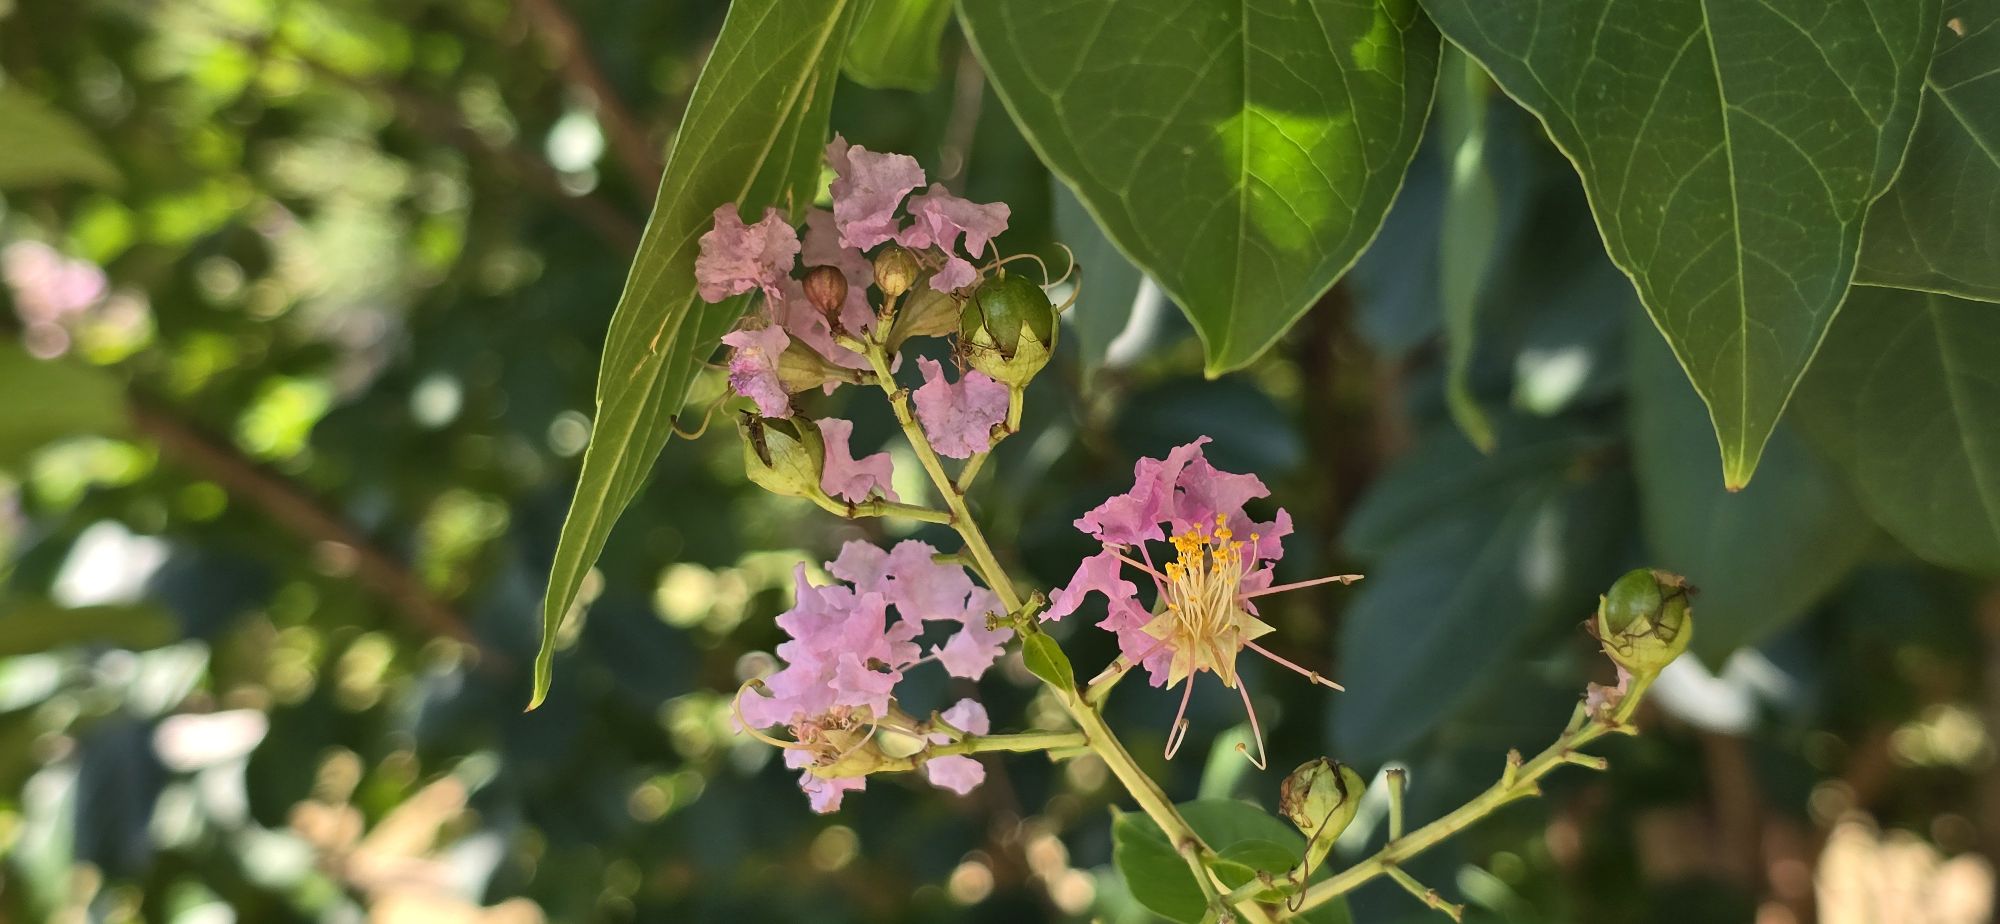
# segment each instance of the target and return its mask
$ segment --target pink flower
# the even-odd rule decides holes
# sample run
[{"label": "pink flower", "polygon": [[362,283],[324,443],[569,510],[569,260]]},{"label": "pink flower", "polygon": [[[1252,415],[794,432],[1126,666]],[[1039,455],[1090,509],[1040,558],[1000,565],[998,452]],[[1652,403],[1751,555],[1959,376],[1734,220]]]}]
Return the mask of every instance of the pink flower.
[{"label": "pink flower", "polygon": [[[752,730],[784,725],[793,739],[785,745],[787,766],[805,770],[800,782],[818,811],[833,811],[844,793],[862,788],[863,778],[842,776],[841,761],[866,748],[879,725],[898,722],[894,691],[908,669],[934,657],[956,676],[977,680],[990,667],[1012,630],[986,628],[986,616],[1000,607],[992,592],[975,586],[961,564],[937,562],[937,550],[924,543],[908,539],[887,551],[860,541],[849,542],[827,569],[844,583],[816,587],[808,580],[803,563],[795,571],[796,603],[776,620],[789,639],[776,648],[783,668],[738,694],[736,708],[741,725]],[[984,777],[976,761],[939,759],[944,765],[931,777],[938,785],[964,793]],[[944,714],[948,723],[974,734],[984,734],[988,726],[984,710],[968,699]],[[924,657],[916,640],[926,621],[958,626],[946,642]]]},{"label": "pink flower", "polygon": [[892,502],[899,499],[892,487],[893,465],[888,452],[878,452],[858,460],[853,457],[850,446],[853,427],[852,421],[835,418],[824,418],[817,421],[825,448],[825,458],[821,481],[822,489],[831,497],[855,503],[867,502],[872,494],[878,493]]},{"label": "pink flower", "polygon": [[934,449],[940,454],[954,458],[966,458],[991,448],[993,428],[1005,421],[1009,404],[1009,392],[1006,386],[979,371],[967,371],[958,383],[946,383],[940,362],[920,356],[918,362],[926,383],[914,392],[915,413]]},{"label": "pink flower", "polygon": [[838,177],[828,187],[833,203],[833,213],[842,246],[864,249],[871,248],[896,237],[901,228],[895,212],[909,193],[925,182],[923,171],[915,159],[906,155],[874,153],[848,143],[837,134],[827,147],[827,161]]},{"label": "pink flower", "polygon": [[976,270],[970,262],[960,257],[956,248],[962,235],[964,252],[973,257],[981,256],[991,239],[1005,231],[1010,215],[1010,208],[1002,203],[980,204],[952,195],[942,184],[932,184],[925,192],[910,199],[908,210],[914,222],[899,235],[899,242],[913,250],[935,246],[945,255],[946,263],[931,279],[931,286],[939,291],[950,291],[970,284],[976,277]]},{"label": "pink flower", "polygon": [[[985,770],[978,760],[966,755],[948,755],[929,759],[924,765],[926,777],[934,785],[964,796],[983,782]],[[985,735],[990,731],[989,717],[982,704],[970,699],[962,699],[941,714],[941,718],[955,728],[974,736]],[[951,735],[935,733],[929,736],[931,743],[942,744],[952,741]]]},{"label": "pink flower", "polygon": [[761,289],[769,300],[782,297],[781,285],[788,280],[801,246],[796,231],[776,209],[766,209],[763,218],[753,225],[744,225],[734,204],[725,204],[715,209],[713,229],[702,235],[695,270],[698,292],[704,300],[712,303],[753,289]]},{"label": "pink flower", "polygon": [[[1145,666],[1155,687],[1172,687],[1203,671],[1214,673],[1225,686],[1238,689],[1257,733],[1256,715],[1236,669],[1236,657],[1246,648],[1336,690],[1339,686],[1273,653],[1255,641],[1275,630],[1258,618],[1254,599],[1272,593],[1335,581],[1350,583],[1359,575],[1339,575],[1273,588],[1273,565],[1283,555],[1280,540],[1291,532],[1291,518],[1281,508],[1270,523],[1252,522],[1242,506],[1269,493],[1257,477],[1218,471],[1204,458],[1205,436],[1170,452],[1166,459],[1143,459],[1135,465],[1134,489],[1109,499],[1075,522],[1080,530],[1102,541],[1105,550],[1084,560],[1068,585],[1055,591],[1046,618],[1057,619],[1074,612],[1090,593],[1103,594],[1110,606],[1100,626],[1117,635],[1123,664]],[[1139,603],[1136,585],[1121,576],[1126,566],[1150,578],[1160,607],[1157,616]],[[1157,569],[1146,542],[1169,541],[1176,556]],[[1181,714],[1177,716],[1167,749],[1170,758],[1186,733]],[[1193,684],[1189,683],[1182,696],[1182,716]],[[1259,766],[1264,751],[1259,731]]]},{"label": "pink flower", "polygon": [[724,335],[720,341],[732,348],[728,366],[730,388],[735,394],[752,399],[762,416],[769,418],[786,417],[792,413],[789,397],[778,372],[780,359],[791,340],[783,328],[773,325],[760,328],[742,329]]},{"label": "pink flower", "polygon": [[0,276],[12,292],[15,309],[25,328],[22,339],[31,354],[48,359],[66,352],[71,340],[67,326],[104,300],[108,292],[108,281],[102,270],[89,261],[69,259],[50,246],[37,241],[17,241],[0,252]]}]

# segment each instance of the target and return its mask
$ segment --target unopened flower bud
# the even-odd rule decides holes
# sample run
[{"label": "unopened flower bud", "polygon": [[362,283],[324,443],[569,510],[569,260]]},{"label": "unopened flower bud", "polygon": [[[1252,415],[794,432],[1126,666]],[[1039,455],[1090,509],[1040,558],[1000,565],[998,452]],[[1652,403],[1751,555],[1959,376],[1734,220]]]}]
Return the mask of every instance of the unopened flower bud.
[{"label": "unopened flower bud", "polygon": [[1346,828],[1356,815],[1366,783],[1353,768],[1324,757],[1305,763],[1292,772],[1281,784],[1279,796],[1279,812],[1290,820],[1312,842],[1329,844]]},{"label": "unopened flower bud", "polygon": [[885,296],[898,297],[915,285],[921,268],[914,256],[906,249],[892,242],[883,248],[873,259],[873,272],[876,286]]},{"label": "unopened flower bud", "polygon": [[896,313],[887,338],[889,352],[897,352],[909,338],[923,336],[945,336],[958,331],[960,320],[960,300],[947,293],[938,291],[927,286],[923,286],[911,291]]},{"label": "unopened flower bud", "polygon": [[960,317],[960,344],[970,366],[1016,389],[1024,386],[1046,365],[1054,349],[1059,328],[1054,306],[1042,288],[1023,275],[1009,274],[1002,270],[981,284],[965,304]]},{"label": "unopened flower bud", "polygon": [[846,300],[849,286],[847,279],[838,268],[828,265],[819,265],[809,269],[803,280],[803,288],[809,302],[829,319],[838,319]]},{"label": "unopened flower bud", "polygon": [[739,417],[739,429],[743,438],[746,470],[751,481],[776,494],[815,499],[822,495],[821,480],[825,455],[824,446],[818,426],[803,418],[764,418],[746,412]]},{"label": "unopened flower bud", "polygon": [[778,358],[777,375],[785,391],[791,395],[834,384],[853,384],[865,381],[865,376],[860,371],[834,364],[801,340],[794,338]]},{"label": "unopened flower bud", "polygon": [[1683,577],[1663,571],[1636,569],[1620,577],[1600,600],[1599,610],[1590,627],[1606,653],[1617,664],[1638,676],[1653,676],[1687,649],[1692,633],[1689,601],[1690,589]]}]

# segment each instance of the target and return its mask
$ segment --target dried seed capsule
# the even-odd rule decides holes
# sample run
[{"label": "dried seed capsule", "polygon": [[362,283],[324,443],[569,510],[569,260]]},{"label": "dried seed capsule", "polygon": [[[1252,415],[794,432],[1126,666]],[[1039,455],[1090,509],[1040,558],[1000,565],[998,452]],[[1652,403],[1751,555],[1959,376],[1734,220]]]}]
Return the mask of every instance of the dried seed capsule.
[{"label": "dried seed capsule", "polygon": [[837,330],[839,315],[848,295],[849,284],[846,278],[838,268],[826,265],[810,267],[803,280],[803,288],[809,302],[823,314],[833,321]]}]

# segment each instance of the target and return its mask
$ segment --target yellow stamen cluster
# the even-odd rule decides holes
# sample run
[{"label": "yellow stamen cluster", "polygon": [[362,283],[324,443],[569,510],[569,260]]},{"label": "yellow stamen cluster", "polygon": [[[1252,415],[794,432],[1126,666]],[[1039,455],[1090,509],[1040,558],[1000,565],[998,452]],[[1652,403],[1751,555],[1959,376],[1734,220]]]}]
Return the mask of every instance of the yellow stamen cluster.
[{"label": "yellow stamen cluster", "polygon": [[[1176,551],[1176,561],[1164,565],[1163,609],[1143,631],[1163,642],[1174,652],[1168,684],[1173,685],[1201,670],[1214,671],[1227,687],[1236,685],[1235,660],[1244,643],[1274,630],[1247,611],[1239,597],[1242,579],[1246,575],[1244,541],[1235,540],[1224,515],[1218,514],[1212,530],[1198,526],[1169,538]],[[1248,543],[1253,557],[1260,536],[1252,532]]]}]

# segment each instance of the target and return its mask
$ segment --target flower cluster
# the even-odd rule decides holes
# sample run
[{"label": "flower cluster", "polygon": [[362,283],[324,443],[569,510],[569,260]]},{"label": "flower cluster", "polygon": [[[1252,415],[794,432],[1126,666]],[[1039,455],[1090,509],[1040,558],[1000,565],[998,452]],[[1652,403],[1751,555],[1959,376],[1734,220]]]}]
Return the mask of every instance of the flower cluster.
[{"label": "flower cluster", "polygon": [[[1283,556],[1282,539],[1293,531],[1290,515],[1281,508],[1268,523],[1251,521],[1244,504],[1269,493],[1257,476],[1219,471],[1205,459],[1205,436],[1171,451],[1165,459],[1143,458],[1136,464],[1133,490],[1110,498],[1075,522],[1078,529],[1102,543],[1102,551],[1084,560],[1067,586],[1054,591],[1045,619],[1060,619],[1077,610],[1091,593],[1103,595],[1109,612],[1097,625],[1116,634],[1124,664],[1145,667],[1154,686],[1170,688],[1205,670],[1240,693],[1254,730],[1257,724],[1254,708],[1237,672],[1236,657],[1245,648],[1336,690],[1339,686],[1267,650],[1255,641],[1275,630],[1259,618],[1255,600],[1268,594],[1335,581],[1351,584],[1359,575],[1337,575],[1281,586],[1273,585],[1274,565]],[[1167,749],[1170,758],[1185,735],[1184,713],[1193,687],[1186,685]],[[1150,579],[1155,595],[1155,610],[1141,604],[1138,585],[1122,576],[1128,567]],[[1169,543],[1174,557],[1158,566],[1147,543]]]},{"label": "flower cluster", "polygon": [[[847,346],[860,338],[884,338],[892,353],[909,336],[956,332],[960,303],[983,278],[970,258],[982,257],[1010,218],[1007,205],[973,203],[934,183],[912,196],[926,182],[922,168],[908,155],[875,153],[836,136],[825,153],[836,178],[830,185],[832,208],[808,212],[803,239],[777,209],[768,209],[755,224],[746,224],[733,204],[717,208],[713,229],[702,236],[695,270],[699,295],[711,303],[751,291],[761,293],[763,309],[722,339],[730,348],[729,381],[732,392],[750,400],[764,418],[790,417],[794,412],[791,395],[818,387],[831,391],[842,383],[863,381],[871,371],[868,359]],[[1008,409],[1008,388],[981,371],[968,371],[956,383],[947,380],[939,363],[923,359],[925,383],[915,394],[918,416],[939,452],[961,459],[987,450]],[[827,494],[858,503],[887,482],[866,481],[849,470],[828,477]],[[846,442],[850,428],[823,428],[829,459],[849,459]],[[896,299],[906,295],[902,319],[895,318]],[[868,296],[872,286],[882,295],[879,308]]]},{"label": "flower cluster", "polygon": [[[836,810],[845,792],[864,788],[866,776],[884,757],[879,740],[882,731],[913,739],[919,752],[925,744],[948,744],[960,734],[984,735],[989,727],[983,706],[964,699],[938,716],[952,732],[912,718],[899,704],[895,691],[908,669],[935,660],[952,676],[976,681],[996,662],[1013,631],[991,624],[1002,607],[991,591],[975,585],[961,564],[941,562],[935,547],[908,539],[885,551],[864,541],[849,542],[826,570],[843,583],[817,587],[809,581],[803,563],[796,570],[796,605],[778,618],[778,626],[791,638],[776,649],[785,667],[738,694],[737,713],[746,729],[785,727],[792,739],[784,743],[787,766],[805,770],[800,783],[818,812]],[[963,795],[984,779],[984,768],[972,757],[946,754],[921,761],[930,782]],[[919,639],[930,622],[948,625],[951,634],[926,653]]]}]

